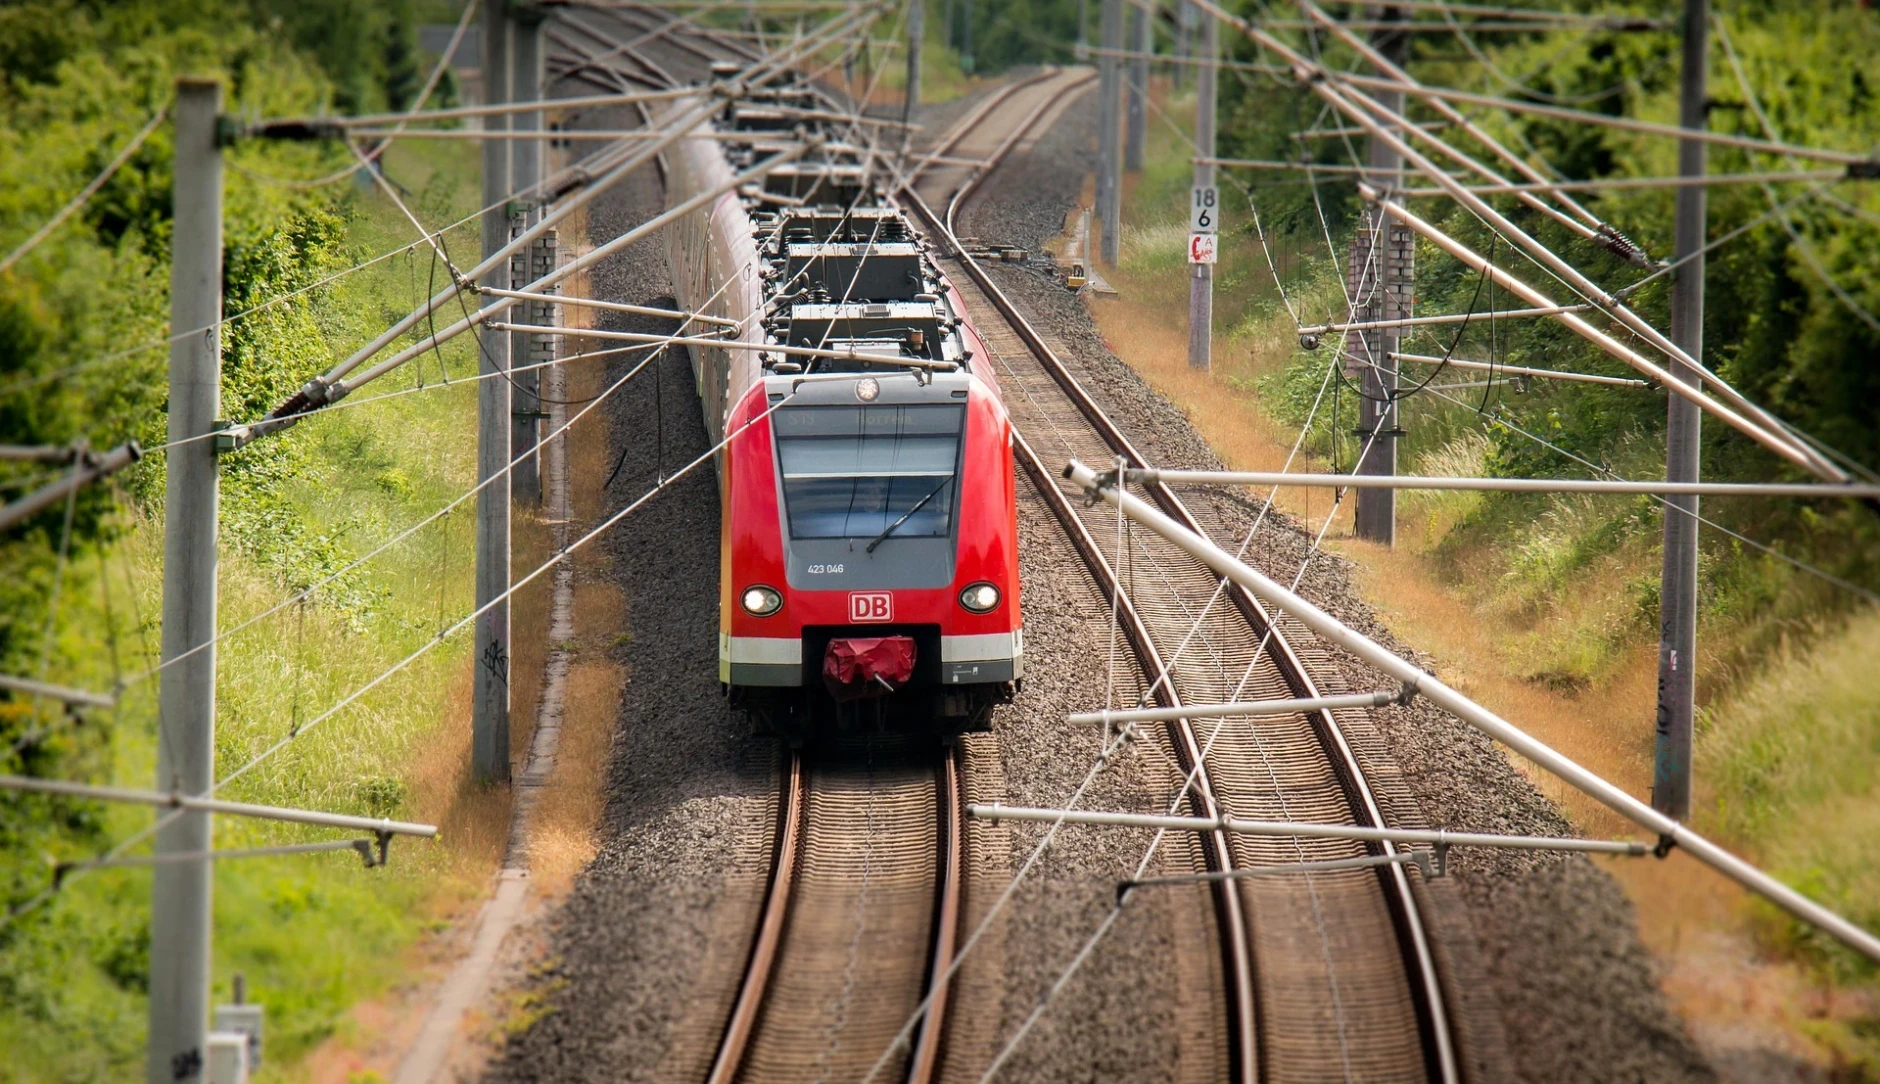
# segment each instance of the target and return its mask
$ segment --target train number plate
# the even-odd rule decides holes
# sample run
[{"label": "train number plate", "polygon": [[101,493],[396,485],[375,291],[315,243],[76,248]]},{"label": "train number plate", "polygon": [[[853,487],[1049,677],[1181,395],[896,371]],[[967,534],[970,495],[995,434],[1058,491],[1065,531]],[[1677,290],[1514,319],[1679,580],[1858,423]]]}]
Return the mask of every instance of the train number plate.
[{"label": "train number plate", "polygon": [[850,592],[849,597],[849,620],[855,623],[892,621],[892,595],[888,592]]}]

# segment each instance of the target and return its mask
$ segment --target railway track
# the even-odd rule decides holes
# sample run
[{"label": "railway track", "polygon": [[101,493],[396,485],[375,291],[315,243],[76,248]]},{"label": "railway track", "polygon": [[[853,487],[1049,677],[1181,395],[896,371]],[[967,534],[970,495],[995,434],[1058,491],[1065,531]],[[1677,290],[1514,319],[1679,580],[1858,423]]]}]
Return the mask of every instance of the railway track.
[{"label": "railway track", "polygon": [[984,179],[1048,110],[1067,101],[1072,94],[1092,84],[1097,76],[1087,68],[1047,69],[996,90],[958,121],[911,171],[911,182],[930,207],[940,208],[948,236],[952,235],[956,211]]},{"label": "railway track", "polygon": [[[909,1082],[938,1078],[949,1009],[946,976],[962,930],[961,752],[942,757],[877,742],[809,753],[783,752],[772,872],[735,1003],[721,1035],[708,1081],[851,1079],[861,1076],[925,997],[931,1006],[898,1070]],[[904,203],[945,253],[938,262],[960,292],[990,350],[1017,430],[1018,459],[1105,594],[1126,579],[1118,616],[1148,683],[1166,669],[1170,678],[1154,686],[1159,704],[1318,695],[1297,653],[1254,598],[1235,590],[1216,601],[1218,578],[1158,538],[1133,537],[1122,567],[1114,567],[1099,540],[1114,523],[1060,483],[1053,466],[1067,459],[1148,465],[982,268],[962,251],[955,232],[967,203],[1027,134],[1092,80],[1086,69],[1049,70],[996,91],[951,129],[918,166]],[[1399,864],[1368,871],[1213,882],[1230,1075],[1240,1081],[1307,1079],[1459,1080],[1440,987],[1410,879]],[[1194,779],[1185,804],[1195,813],[1375,825],[1384,820],[1336,717],[1322,712],[1203,732],[1183,721],[1165,733],[1175,759]],[[1366,854],[1363,844],[1262,839],[1214,833],[1198,848],[1208,871],[1230,872]],[[1158,486],[1151,497],[1179,520],[1221,538],[1224,527]],[[1176,658],[1171,653],[1197,625],[1198,633]]]},{"label": "railway track", "polygon": [[[904,190],[905,203],[947,255],[940,260],[988,345],[1016,431],[1018,460],[1106,595],[1125,577],[1118,616],[1148,683],[1166,668],[1170,679],[1154,686],[1159,705],[1317,696],[1317,686],[1285,633],[1254,597],[1236,588],[1219,594],[1220,578],[1157,536],[1132,536],[1119,569],[1099,539],[1114,538],[1114,513],[1086,505],[1054,469],[1065,461],[1147,463],[985,271],[959,246],[954,229],[966,201],[1042,116],[1085,84],[1064,77],[1027,80],[971,118],[972,129],[945,143],[948,158],[985,150],[966,176],[922,175]],[[1213,889],[1222,950],[1230,1071],[1235,1080],[1459,1080],[1460,1074],[1443,992],[1411,876],[1397,863],[1370,870],[1216,880]],[[1319,712],[1201,729],[1185,721],[1169,724],[1165,739],[1194,784],[1184,800],[1192,813],[1361,825],[1384,824],[1378,801],[1335,713]],[[1201,840],[1207,870],[1223,874],[1390,851],[1349,841],[1270,839],[1212,833]],[[1149,495],[1166,513],[1217,538],[1230,537],[1224,524],[1158,485]],[[990,120],[1015,117],[1014,126],[1000,132]]]},{"label": "railway track", "polygon": [[[929,742],[872,737],[781,753],[772,862],[751,944],[706,1078],[713,1083],[855,1079],[865,1075],[923,1001],[930,1006],[895,1071],[911,1084],[939,1079],[950,1004],[951,966],[965,906],[964,743],[939,751]],[[568,68],[613,90],[628,82],[677,84],[673,74],[644,55],[612,53],[608,32],[583,24],[561,45]],[[748,51],[654,12],[630,6],[594,16],[617,24],[626,38],[661,38],[698,62],[748,58]]]},{"label": "railway track", "polygon": [[779,817],[770,879],[749,959],[708,1079],[713,1084],[768,1081],[851,1080],[862,1078],[924,998],[931,1006],[901,1067],[901,1079],[916,1084],[937,1080],[947,1019],[949,966],[958,942],[963,890],[963,811],[960,753],[956,747],[937,759],[926,742],[868,738],[803,753],[786,750],[780,773]]}]

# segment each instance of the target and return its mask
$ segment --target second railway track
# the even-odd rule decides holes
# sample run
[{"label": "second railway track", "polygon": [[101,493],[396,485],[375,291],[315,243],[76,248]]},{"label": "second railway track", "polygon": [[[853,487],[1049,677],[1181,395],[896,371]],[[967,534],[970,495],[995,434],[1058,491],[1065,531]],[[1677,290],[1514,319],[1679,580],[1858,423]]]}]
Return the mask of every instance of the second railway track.
[{"label": "second railway track", "polygon": [[[960,940],[965,861],[960,813],[962,755],[859,742],[831,753],[784,753],[771,877],[741,984],[708,1078],[712,1082],[860,1079],[926,997],[932,1005],[894,1071],[898,1080],[932,1081],[943,1062],[949,1000],[944,978]],[[920,165],[902,198],[940,250],[936,261],[960,292],[989,350],[1016,431],[1020,464],[1106,595],[1123,578],[1119,618],[1147,686],[1166,668],[1156,699],[1164,705],[1317,695],[1318,689],[1283,631],[1250,595],[1218,591],[1220,579],[1160,538],[1133,534],[1120,562],[1099,542],[1114,531],[1114,514],[1087,505],[1056,474],[1065,459],[1148,465],[981,266],[963,253],[954,233],[969,202],[1017,145],[1091,81],[1087,70],[1049,70],[996,91],[947,132]],[[1391,865],[1367,870],[1216,881],[1212,887],[1224,985],[1222,1031],[1234,1080],[1460,1080],[1445,1002],[1409,873]],[[1383,824],[1377,801],[1334,713],[1318,713],[1204,727],[1171,723],[1163,737],[1174,761],[1195,778],[1184,804],[1196,814],[1346,824]],[[1379,852],[1358,842],[1255,838],[1214,833],[1193,850],[1206,870],[1230,873]],[[1149,495],[1176,518],[1222,539],[1227,527],[1159,487]]]},{"label": "second railway track", "polygon": [[[973,113],[941,148],[978,150],[982,157],[963,173],[917,178],[906,200],[937,245],[951,254],[938,262],[961,293],[990,352],[1018,438],[1019,461],[1106,594],[1124,577],[1119,619],[1149,683],[1166,667],[1157,695],[1162,705],[1316,696],[1319,691],[1297,652],[1256,599],[1237,591],[1219,592],[1220,578],[1156,535],[1132,534],[1122,561],[1114,561],[1103,543],[1115,535],[1114,512],[1087,504],[1057,476],[1066,459],[1147,465],[1046,342],[954,238],[964,204],[1053,105],[1084,88],[1084,82],[1063,74],[1026,80]],[[1221,937],[1230,1070],[1236,1080],[1461,1080],[1444,993],[1409,872],[1394,864],[1373,869],[1215,881],[1216,917]],[[1378,802],[1336,714],[1320,712],[1219,725],[1170,724],[1166,736],[1176,760],[1196,777],[1185,804],[1196,814],[1361,825],[1384,823]],[[1384,852],[1357,842],[1260,838],[1215,833],[1203,840],[1203,860],[1212,872],[1241,871]],[[1195,513],[1164,487],[1149,494],[1165,511],[1222,541],[1233,541],[1205,508]],[[987,121],[1011,118],[1004,131]]]}]

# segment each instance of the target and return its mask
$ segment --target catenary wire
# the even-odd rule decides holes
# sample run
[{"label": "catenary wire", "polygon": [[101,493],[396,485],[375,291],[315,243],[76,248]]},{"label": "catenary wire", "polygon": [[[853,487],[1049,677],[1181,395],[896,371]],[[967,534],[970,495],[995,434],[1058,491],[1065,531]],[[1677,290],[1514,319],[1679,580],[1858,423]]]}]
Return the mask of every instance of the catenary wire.
[{"label": "catenary wire", "polygon": [[[1773,187],[1766,182],[1761,185],[1766,198],[1803,259],[1845,308],[1873,330],[1880,332],[1880,319],[1859,303],[1828,269],[1810,241],[1797,230],[1786,211],[1782,210]],[[1718,38],[1747,104],[1767,136],[1779,142],[1779,136],[1750,81],[1731,40],[1725,20],[1719,14],[1712,19]],[[1794,165],[1795,159],[1790,155],[1789,160]]]},{"label": "catenary wire", "polygon": [[[312,190],[345,180],[363,168],[378,173],[373,163],[390,148],[394,137],[388,134],[372,151],[359,156],[356,161],[328,175],[311,179],[294,179],[273,177],[229,160],[228,164],[231,169],[258,183],[295,190]],[[477,0],[467,0],[464,9],[442,54],[434,66],[413,105],[395,124],[394,134],[403,130],[413,116],[421,111],[449,65],[458,48],[477,9]]]},{"label": "catenary wire", "polygon": [[0,273],[4,272],[20,259],[35,248],[73,214],[85,205],[137,151],[167,116],[167,106],[158,109],[151,118],[104,168],[42,226],[0,261]]}]

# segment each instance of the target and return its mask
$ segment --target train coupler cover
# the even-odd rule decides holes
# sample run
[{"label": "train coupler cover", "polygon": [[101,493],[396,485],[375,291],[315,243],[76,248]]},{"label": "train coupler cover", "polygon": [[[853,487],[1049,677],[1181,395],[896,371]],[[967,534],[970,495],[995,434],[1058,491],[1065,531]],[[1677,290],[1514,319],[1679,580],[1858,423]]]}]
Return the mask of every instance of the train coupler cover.
[{"label": "train coupler cover", "polygon": [[825,687],[839,702],[881,696],[901,689],[913,675],[916,659],[916,644],[911,636],[888,636],[875,638],[851,638],[830,640],[825,651],[822,670]]}]

